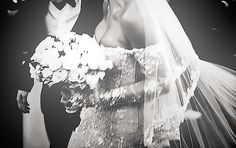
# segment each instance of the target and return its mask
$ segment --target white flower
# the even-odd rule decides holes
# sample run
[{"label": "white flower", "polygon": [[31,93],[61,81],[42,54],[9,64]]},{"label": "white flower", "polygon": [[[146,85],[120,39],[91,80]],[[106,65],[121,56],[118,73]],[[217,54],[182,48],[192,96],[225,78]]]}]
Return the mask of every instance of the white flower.
[{"label": "white flower", "polygon": [[76,82],[81,83],[85,81],[84,76],[85,76],[85,72],[80,69],[78,69],[70,71],[68,78],[68,80],[72,82]]},{"label": "white flower", "polygon": [[54,43],[54,48],[59,51],[62,51],[63,50],[63,46],[62,42],[58,41]]},{"label": "white flower", "polygon": [[52,66],[52,69],[55,70],[59,68],[61,64],[59,63],[58,59],[59,55],[58,51],[54,48],[49,48],[51,49],[46,50],[39,55],[36,54],[35,57],[33,55],[33,59],[34,58],[36,57],[37,58],[33,60],[36,61],[40,63],[41,65],[46,66],[50,66],[48,65]]},{"label": "white flower", "polygon": [[[100,51],[98,47],[97,50],[89,50],[88,55],[88,64],[89,68],[93,70],[98,69],[100,65],[102,65],[104,64],[100,64],[105,62],[105,56],[103,52],[102,51],[101,49]],[[100,67],[103,68],[102,66]]]},{"label": "white flower", "polygon": [[95,76],[97,75],[93,75],[87,74],[89,75],[86,75],[85,79],[87,84],[89,85],[91,89],[94,89],[96,87],[99,80],[99,77]]},{"label": "white flower", "polygon": [[59,69],[62,65],[59,59],[55,58],[57,59],[52,59],[48,61],[48,65],[51,70],[54,71]]},{"label": "white flower", "polygon": [[53,58],[58,58],[59,57],[59,53],[57,49],[55,48],[50,48],[44,52],[45,56],[47,56]]},{"label": "white flower", "polygon": [[75,43],[79,44],[80,43],[81,35],[76,34],[75,37]]},{"label": "white flower", "polygon": [[48,48],[51,48],[54,44],[55,43],[54,38],[51,37],[51,36],[47,36],[49,37],[46,37],[43,41],[42,40],[36,48],[35,51],[38,52],[43,51]]},{"label": "white flower", "polygon": [[64,42],[62,43],[67,43],[71,42],[71,41],[74,37],[76,33],[72,32],[68,32],[70,33],[67,33],[59,37],[60,41]]},{"label": "white flower", "polygon": [[81,72],[86,73],[88,72],[89,68],[88,66],[84,66],[80,68]]},{"label": "white flower", "polygon": [[62,65],[59,59],[57,58],[46,57],[41,60],[40,64],[44,66],[48,66],[50,69],[50,70],[54,71],[60,68]]},{"label": "white flower", "polygon": [[63,43],[62,47],[65,53],[68,54],[66,53],[71,51],[71,45],[70,47],[69,43]]},{"label": "white flower", "polygon": [[73,51],[74,50],[79,50],[79,46],[78,43],[73,42],[73,43],[70,44]]},{"label": "white flower", "polygon": [[53,74],[53,72],[48,68],[44,68],[41,72],[43,77],[46,78]]},{"label": "white flower", "polygon": [[105,74],[105,72],[98,71],[100,72],[97,73],[97,77],[102,80],[104,78]]},{"label": "white flower", "polygon": [[98,61],[94,60],[96,59],[90,58],[89,57],[88,64],[89,68],[92,70],[98,69]]},{"label": "white flower", "polygon": [[112,61],[107,60],[106,63],[108,69],[112,69],[113,68],[113,64]]},{"label": "white flower", "polygon": [[107,69],[107,65],[106,61],[102,61],[99,65],[99,70],[105,71]]},{"label": "white flower", "polygon": [[35,52],[31,58],[31,60],[35,61],[40,63],[44,57],[44,51],[46,50],[40,50],[42,51]]},{"label": "white flower", "polygon": [[64,81],[67,77],[68,76],[68,72],[65,70],[58,70],[54,72],[51,80],[52,80],[54,84],[60,82]]},{"label": "white flower", "polygon": [[89,56],[87,54],[83,54],[81,58],[81,64],[85,66],[86,65],[87,65],[89,60]]},{"label": "white flower", "polygon": [[93,38],[86,34],[82,34],[84,35],[81,35],[79,43],[79,49],[88,50],[86,51],[91,51],[96,50],[100,47],[95,39],[96,38]]},{"label": "white flower", "polygon": [[71,71],[70,72],[68,78],[69,81],[71,82],[75,82],[79,80],[79,72],[77,70],[73,70]]},{"label": "white flower", "polygon": [[102,61],[99,65],[99,70],[105,71],[107,69],[112,69],[113,66],[112,61],[107,60],[105,61],[106,60]]},{"label": "white flower", "polygon": [[68,69],[74,69],[78,68],[79,65],[81,61],[80,60],[80,52],[77,50],[70,50],[72,51],[68,51],[65,56],[64,56],[60,58],[61,60],[61,61],[63,68]]}]

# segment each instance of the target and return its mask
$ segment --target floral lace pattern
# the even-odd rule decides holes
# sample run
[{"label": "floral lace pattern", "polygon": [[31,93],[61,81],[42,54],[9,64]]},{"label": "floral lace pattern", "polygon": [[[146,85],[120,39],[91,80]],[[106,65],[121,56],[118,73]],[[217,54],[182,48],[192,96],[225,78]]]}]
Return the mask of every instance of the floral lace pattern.
[{"label": "floral lace pattern", "polygon": [[[100,110],[93,108],[84,108],[81,113],[81,124],[73,134],[68,147],[70,148],[91,147],[101,148],[105,147],[116,148],[118,147],[131,148],[136,144],[142,143],[146,141],[151,145],[155,144],[156,145],[160,144],[163,140],[179,139],[179,126],[182,121],[183,123],[184,114],[188,101],[192,95],[196,87],[196,83],[199,77],[198,72],[192,71],[190,75],[191,76],[190,81],[191,85],[183,92],[184,103],[180,106],[172,106],[164,111],[166,115],[159,117],[148,129],[148,131],[144,131],[143,126],[144,126],[143,105],[129,105],[121,107],[111,108],[107,110]],[[121,48],[104,48],[107,58],[113,61],[113,69],[106,72],[106,75],[98,87],[98,91],[102,92],[127,85],[131,85],[135,83],[137,73],[143,73],[147,77],[152,77],[156,72],[160,73],[155,81],[151,81],[145,86],[145,91],[154,91],[158,92],[157,97],[165,87],[168,75],[162,73],[165,67],[165,64],[163,58],[163,54],[158,44],[144,49],[135,49],[129,50]],[[176,79],[177,79],[186,71],[187,67],[184,63],[175,69]],[[137,62],[141,66],[137,71]]]},{"label": "floral lace pattern", "polygon": [[174,140],[172,139],[179,140],[180,138],[179,126],[182,121],[183,121],[184,113],[184,108],[181,108],[177,106],[169,106],[171,107],[166,107],[164,113],[166,114],[162,117],[158,118],[158,120],[154,120],[153,124],[149,127],[148,127],[146,131],[144,131],[144,137],[146,141],[145,142],[149,144],[147,145],[159,145],[162,141],[169,140]]},{"label": "floral lace pattern", "polygon": [[[112,108],[105,110],[100,110],[93,108],[84,108],[81,113],[81,121],[80,125],[77,129],[77,131],[73,133],[69,144],[69,148],[88,147],[100,148],[109,147],[113,148],[122,147],[132,148],[136,144],[142,141],[143,133],[142,129],[143,119],[142,106],[136,105],[135,106],[127,105],[127,106]],[[127,85],[131,85],[135,83],[136,62],[134,57],[131,51],[118,48],[105,48],[107,58],[112,60],[113,64],[113,69],[107,72],[102,82],[99,84],[98,91],[103,92],[112,89]]]}]

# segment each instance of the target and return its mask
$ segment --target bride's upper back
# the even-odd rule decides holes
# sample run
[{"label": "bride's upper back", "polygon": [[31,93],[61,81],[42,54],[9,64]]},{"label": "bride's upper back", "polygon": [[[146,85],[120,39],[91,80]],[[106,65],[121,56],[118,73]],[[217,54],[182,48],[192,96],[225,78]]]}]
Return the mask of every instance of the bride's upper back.
[{"label": "bride's upper back", "polygon": [[145,47],[144,33],[144,29],[141,15],[138,11],[137,7],[134,2],[130,1],[120,0],[111,0],[109,1],[105,0],[103,4],[103,11],[104,15],[102,20],[97,27],[95,33],[96,38],[99,43],[105,46],[112,47],[120,47],[128,49],[138,48],[142,48]]}]

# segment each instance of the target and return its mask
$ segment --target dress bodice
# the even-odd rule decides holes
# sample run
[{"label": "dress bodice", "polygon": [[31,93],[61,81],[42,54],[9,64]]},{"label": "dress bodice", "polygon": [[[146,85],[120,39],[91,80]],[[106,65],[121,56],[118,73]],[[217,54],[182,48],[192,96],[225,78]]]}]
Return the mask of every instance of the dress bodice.
[{"label": "dress bodice", "polygon": [[[128,105],[126,106],[116,107],[109,110],[98,110],[94,108],[84,108],[81,112],[81,121],[80,125],[77,129],[78,132],[75,132],[76,136],[72,136],[69,146],[74,147],[102,147],[115,147],[113,148],[121,147],[125,147],[130,148],[134,147],[134,142],[139,144],[142,137],[143,115],[142,110],[142,106],[138,105]],[[113,68],[106,72],[104,79],[100,83],[98,87],[98,91],[102,92],[108,90],[124,86],[128,86],[135,83],[137,80],[137,62],[134,57],[131,50],[124,49],[120,48],[112,48],[104,47],[107,59],[111,60],[113,64]]]},{"label": "dress bodice", "polygon": [[133,55],[129,53],[132,53],[126,49],[118,48],[110,48],[104,47],[105,52],[106,54],[106,58],[112,61],[113,65],[113,67],[111,70],[107,71],[105,76],[101,83],[101,88],[107,90],[115,88],[126,85],[130,85],[134,83],[135,83],[136,62]]},{"label": "dress bodice", "polygon": [[[98,86],[98,91],[103,92],[107,90],[113,89],[134,84],[139,81],[141,77],[145,76],[144,92],[151,94],[155,94],[156,98],[151,98],[152,95],[148,95],[146,99],[150,99],[150,101],[143,104],[131,104],[119,105],[115,107],[111,107],[110,109],[101,110],[94,108],[84,108],[81,113],[81,123],[74,135],[70,141],[69,148],[86,147],[111,147],[118,148],[116,147],[130,148],[135,147],[139,144],[144,142],[145,136],[145,132],[149,127],[145,129],[144,121],[146,117],[152,117],[148,113],[152,113],[154,99],[159,99],[158,107],[161,108],[160,112],[156,112],[157,116],[155,125],[157,140],[155,140],[160,142],[162,138],[159,137],[163,136],[172,139],[179,139],[179,125],[182,120],[185,103],[182,105],[171,97],[169,98],[165,95],[165,91],[168,92],[168,85],[175,86],[176,77],[186,69],[186,66],[180,64],[176,69],[170,69],[168,63],[166,55],[163,51],[163,47],[157,44],[143,49],[134,49],[130,50],[119,48],[102,47],[105,52],[106,58],[113,62],[113,69],[106,71],[105,77]],[[171,108],[165,107],[167,98],[169,99],[168,104]],[[176,114],[181,116],[176,117]],[[173,107],[177,108],[175,111]],[[167,122],[172,121],[166,125]],[[189,91],[194,89],[188,89]],[[164,133],[162,130],[164,127]]]}]

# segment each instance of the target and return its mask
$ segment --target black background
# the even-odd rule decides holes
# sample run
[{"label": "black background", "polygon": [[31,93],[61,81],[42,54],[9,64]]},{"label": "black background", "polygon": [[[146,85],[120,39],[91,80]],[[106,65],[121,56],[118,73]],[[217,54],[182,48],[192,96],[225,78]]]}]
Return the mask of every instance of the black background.
[{"label": "black background", "polygon": [[[223,65],[236,70],[236,4],[235,0],[225,0],[229,5],[227,6],[219,0],[170,0],[170,4],[178,17],[190,39],[191,40],[196,51],[201,59],[209,61]],[[0,37],[1,47],[0,45],[1,65],[0,69],[1,77],[1,99],[1,118],[1,145],[7,144],[7,147],[14,147],[18,148],[22,147],[22,116],[16,105],[15,96],[17,87],[14,82],[17,77],[17,73],[15,69],[19,63],[17,59],[18,53],[25,49],[18,49],[16,44],[21,44],[15,36],[25,37],[17,32],[22,31],[22,26],[25,22],[23,17],[21,21],[17,16],[10,16],[7,14],[7,10],[20,10],[27,9],[24,2],[17,4],[15,4],[7,0],[1,0],[1,10],[0,14],[1,20],[1,33]],[[35,15],[32,7],[32,12],[27,15]],[[37,24],[35,24],[34,28],[37,29]]]}]

